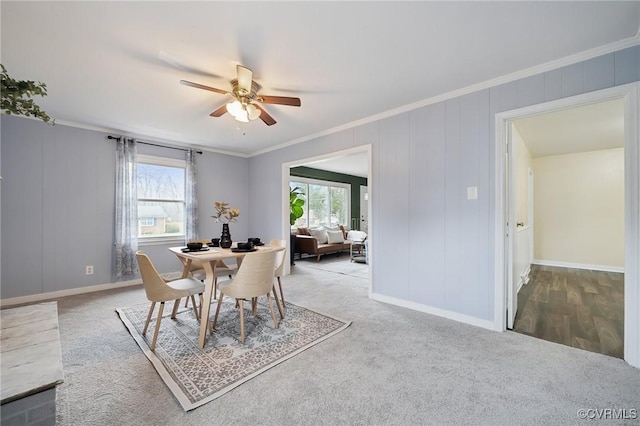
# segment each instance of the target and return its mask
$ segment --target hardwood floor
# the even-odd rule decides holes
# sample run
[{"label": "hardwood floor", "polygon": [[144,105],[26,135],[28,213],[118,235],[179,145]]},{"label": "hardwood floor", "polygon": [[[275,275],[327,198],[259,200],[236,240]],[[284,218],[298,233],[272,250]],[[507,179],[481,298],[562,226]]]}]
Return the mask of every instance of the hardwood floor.
[{"label": "hardwood floor", "polygon": [[624,274],[589,270],[532,265],[529,282],[521,288],[518,294],[518,309],[513,330],[520,333],[562,344],[623,359],[624,337]]}]

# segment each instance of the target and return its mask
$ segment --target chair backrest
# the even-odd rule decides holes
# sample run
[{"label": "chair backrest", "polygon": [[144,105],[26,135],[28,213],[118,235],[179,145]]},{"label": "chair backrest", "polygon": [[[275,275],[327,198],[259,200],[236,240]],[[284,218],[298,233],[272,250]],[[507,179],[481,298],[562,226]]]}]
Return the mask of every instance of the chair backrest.
[{"label": "chair backrest", "polygon": [[228,285],[224,287],[224,293],[229,296],[236,298],[249,298],[256,297],[267,294],[271,289],[273,285],[273,281],[276,257],[277,252],[264,250],[245,255],[235,276]]},{"label": "chair backrest", "polygon": [[[277,252],[276,259],[276,267],[274,275],[276,277],[281,277],[284,273],[284,267],[286,254],[286,250],[282,250]],[[274,239],[270,241],[270,246],[277,247],[281,247],[286,249],[286,241],[284,240]]]},{"label": "chair backrest", "polygon": [[147,299],[153,302],[160,302],[178,299],[189,295],[188,291],[177,290],[167,285],[156,269],[147,255],[141,251],[137,251],[136,255]]}]

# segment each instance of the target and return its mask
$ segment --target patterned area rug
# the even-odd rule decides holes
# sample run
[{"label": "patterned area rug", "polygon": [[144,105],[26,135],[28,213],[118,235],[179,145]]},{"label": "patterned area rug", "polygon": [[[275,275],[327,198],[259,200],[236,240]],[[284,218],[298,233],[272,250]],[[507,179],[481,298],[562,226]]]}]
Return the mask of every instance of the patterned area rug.
[{"label": "patterned area rug", "polygon": [[[249,302],[245,302],[245,345],[240,344],[239,312],[231,298],[225,298],[214,334],[209,336],[205,346],[201,351],[197,346],[199,326],[191,309],[181,308],[174,321],[170,319],[172,303],[166,304],[158,336],[155,353],[149,349],[155,328],[156,316],[152,318],[145,337],[142,332],[150,304],[145,304],[116,310],[133,337],[180,403],[185,411],[191,410],[211,401],[265,371],[345,329],[351,324],[290,303],[286,304],[285,318],[281,321],[274,303],[276,317],[279,321],[279,328],[274,330],[269,309],[263,297],[258,304],[257,317],[251,315]],[[216,304],[212,304],[212,320]]]}]

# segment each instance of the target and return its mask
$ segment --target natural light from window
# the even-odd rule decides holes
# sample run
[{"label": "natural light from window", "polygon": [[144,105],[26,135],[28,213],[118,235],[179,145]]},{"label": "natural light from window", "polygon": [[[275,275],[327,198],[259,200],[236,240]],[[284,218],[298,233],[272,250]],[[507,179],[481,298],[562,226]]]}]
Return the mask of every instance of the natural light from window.
[{"label": "natural light from window", "polygon": [[157,238],[184,238],[185,231],[185,161],[144,155],[138,155],[137,166],[138,227],[138,238],[148,241]]}]

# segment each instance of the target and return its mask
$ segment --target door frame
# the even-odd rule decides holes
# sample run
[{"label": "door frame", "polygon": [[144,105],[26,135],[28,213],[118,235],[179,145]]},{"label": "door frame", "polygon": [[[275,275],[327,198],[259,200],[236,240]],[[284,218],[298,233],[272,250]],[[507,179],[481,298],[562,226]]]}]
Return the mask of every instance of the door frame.
[{"label": "door frame", "polygon": [[[369,188],[369,199],[367,203],[369,218],[368,233],[367,231],[368,248],[371,247],[371,241],[375,239],[372,225],[373,221],[372,214],[372,203],[373,173],[372,148],[371,144],[367,144],[356,147],[332,152],[324,154],[292,161],[282,163],[281,176],[282,197],[281,202],[282,212],[289,212],[289,188],[290,168],[320,160],[362,152],[367,153],[368,163],[368,168],[367,185]],[[368,250],[369,261],[368,264],[368,294],[371,299],[373,292],[373,282],[374,278],[372,273],[373,255],[373,251]],[[289,214],[282,214],[282,236],[285,241],[289,241],[291,228],[289,220]],[[285,262],[284,275],[290,274],[291,267],[289,262]],[[290,248],[287,244],[287,255],[288,257]]]},{"label": "door frame", "polygon": [[507,129],[512,121],[545,113],[616,99],[624,99],[625,129],[625,253],[624,348],[624,359],[631,365],[640,368],[640,146],[638,125],[639,119],[638,95],[640,83],[636,82],[619,86],[503,112],[495,114],[495,223],[495,245],[494,272],[495,280],[494,325],[496,331],[505,331],[507,323],[507,280],[508,239],[513,237],[516,225],[510,221],[507,228],[507,218],[509,213],[506,190],[507,184],[506,163],[513,150],[507,150]]}]

